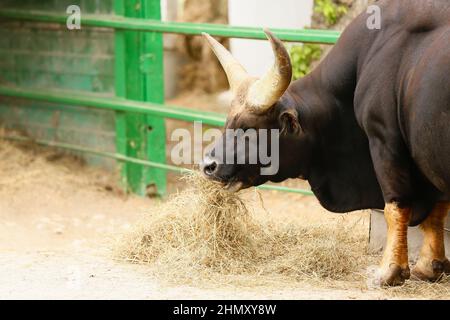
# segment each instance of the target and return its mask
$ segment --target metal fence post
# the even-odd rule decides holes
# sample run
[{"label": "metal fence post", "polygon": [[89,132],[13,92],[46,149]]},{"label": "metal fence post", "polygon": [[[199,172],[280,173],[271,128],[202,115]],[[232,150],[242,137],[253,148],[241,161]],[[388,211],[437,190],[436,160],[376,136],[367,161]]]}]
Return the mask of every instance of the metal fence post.
[{"label": "metal fence post", "polygon": [[[164,103],[163,54],[162,34],[155,32],[143,32],[116,30],[115,39],[115,73],[116,95],[127,99],[160,103]],[[165,126],[163,118],[127,112],[116,112],[116,137],[117,151],[129,157],[133,157],[161,163],[165,163]],[[166,171],[153,168],[147,168],[134,164],[122,163],[121,171],[124,186],[134,192],[143,195],[149,192],[163,195],[166,191]],[[134,18],[161,19],[160,0],[115,0],[115,14]]]}]

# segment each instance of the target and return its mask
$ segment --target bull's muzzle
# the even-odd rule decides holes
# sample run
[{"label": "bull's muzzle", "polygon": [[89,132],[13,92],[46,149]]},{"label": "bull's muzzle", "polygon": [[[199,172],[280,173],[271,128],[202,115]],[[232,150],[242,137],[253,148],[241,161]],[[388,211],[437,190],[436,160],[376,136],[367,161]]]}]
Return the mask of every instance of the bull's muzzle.
[{"label": "bull's muzzle", "polygon": [[214,177],[218,170],[219,166],[218,161],[210,157],[205,157],[203,160],[203,161],[200,166],[201,171],[209,178]]}]

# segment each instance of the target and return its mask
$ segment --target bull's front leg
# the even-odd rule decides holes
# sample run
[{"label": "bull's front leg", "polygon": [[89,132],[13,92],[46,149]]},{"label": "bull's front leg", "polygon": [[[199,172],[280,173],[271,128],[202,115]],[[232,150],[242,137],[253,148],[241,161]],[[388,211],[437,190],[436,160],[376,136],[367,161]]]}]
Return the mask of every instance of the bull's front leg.
[{"label": "bull's front leg", "polygon": [[404,284],[405,279],[409,279],[410,275],[408,260],[407,231],[411,213],[410,208],[400,208],[397,203],[390,203],[385,206],[384,214],[387,224],[387,241],[380,268],[380,284],[384,286],[392,286]]},{"label": "bull's front leg", "polygon": [[423,233],[424,238],[418,261],[412,271],[413,277],[421,280],[436,281],[440,279],[445,273],[450,274],[450,263],[445,254],[444,233],[445,220],[450,209],[450,203],[440,203],[436,204],[433,210],[420,227]]},{"label": "bull's front leg", "polygon": [[412,166],[408,155],[408,151],[399,136],[395,135],[395,131],[381,130],[384,128],[395,128],[395,124],[391,124],[384,127],[375,127],[372,140],[369,138],[370,150],[374,166],[378,181],[382,190],[384,199],[386,204],[384,213],[388,228],[387,233],[387,241],[379,272],[379,278],[377,282],[383,286],[394,286],[403,284],[405,280],[410,277],[410,272],[408,262],[407,231],[411,216],[412,199],[414,194],[413,188],[412,177],[410,170]]}]

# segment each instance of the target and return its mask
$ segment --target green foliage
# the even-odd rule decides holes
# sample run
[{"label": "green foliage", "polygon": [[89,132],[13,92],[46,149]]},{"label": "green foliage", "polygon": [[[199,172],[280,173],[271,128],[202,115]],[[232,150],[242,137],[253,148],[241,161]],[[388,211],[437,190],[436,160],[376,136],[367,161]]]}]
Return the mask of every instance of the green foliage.
[{"label": "green foliage", "polygon": [[337,23],[340,18],[347,13],[348,9],[345,5],[335,3],[335,1],[331,0],[315,0],[315,4],[314,11],[322,16],[329,27]]},{"label": "green foliage", "polygon": [[291,47],[290,52],[291,60],[293,68],[293,79],[295,80],[302,77],[311,71],[311,66],[313,62],[319,60],[322,54],[323,50],[319,45],[315,44],[301,44],[299,45],[295,45]]}]

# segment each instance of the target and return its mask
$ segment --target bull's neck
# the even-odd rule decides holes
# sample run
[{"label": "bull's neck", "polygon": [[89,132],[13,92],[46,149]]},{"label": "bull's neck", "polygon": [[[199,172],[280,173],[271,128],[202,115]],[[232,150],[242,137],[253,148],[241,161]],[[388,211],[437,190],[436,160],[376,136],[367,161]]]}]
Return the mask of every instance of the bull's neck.
[{"label": "bull's neck", "polygon": [[353,103],[351,98],[346,99],[337,95],[327,90],[325,86],[321,85],[317,80],[309,76],[295,82],[289,87],[288,92],[295,102],[295,107],[299,116],[299,120],[304,130],[311,132],[320,132],[328,127],[333,125],[333,119],[336,119],[336,115],[345,111],[344,109],[352,109]]},{"label": "bull's neck", "polygon": [[[351,170],[350,166],[355,163],[364,168],[366,164],[370,162],[366,139],[355,118],[353,103],[356,84],[356,77],[354,67],[351,63],[331,65],[325,61],[311,73],[303,78],[293,82],[288,90],[289,95],[293,97],[301,125],[307,138],[310,152],[308,166],[304,169],[306,173],[305,177],[309,182],[313,191],[323,206],[331,211],[340,212],[354,210],[353,203],[347,203],[345,198],[339,192],[340,182],[346,179],[340,175]],[[357,183],[352,186],[354,193],[358,192]]]},{"label": "bull's neck", "polygon": [[343,65],[336,65],[332,60],[340,53],[332,51],[324,61],[308,75],[300,79],[293,82],[286,92],[294,99],[301,123],[306,129],[319,130],[332,124],[336,114],[346,114],[350,111],[353,111],[353,103],[356,84],[356,79],[355,64],[349,61]]}]

